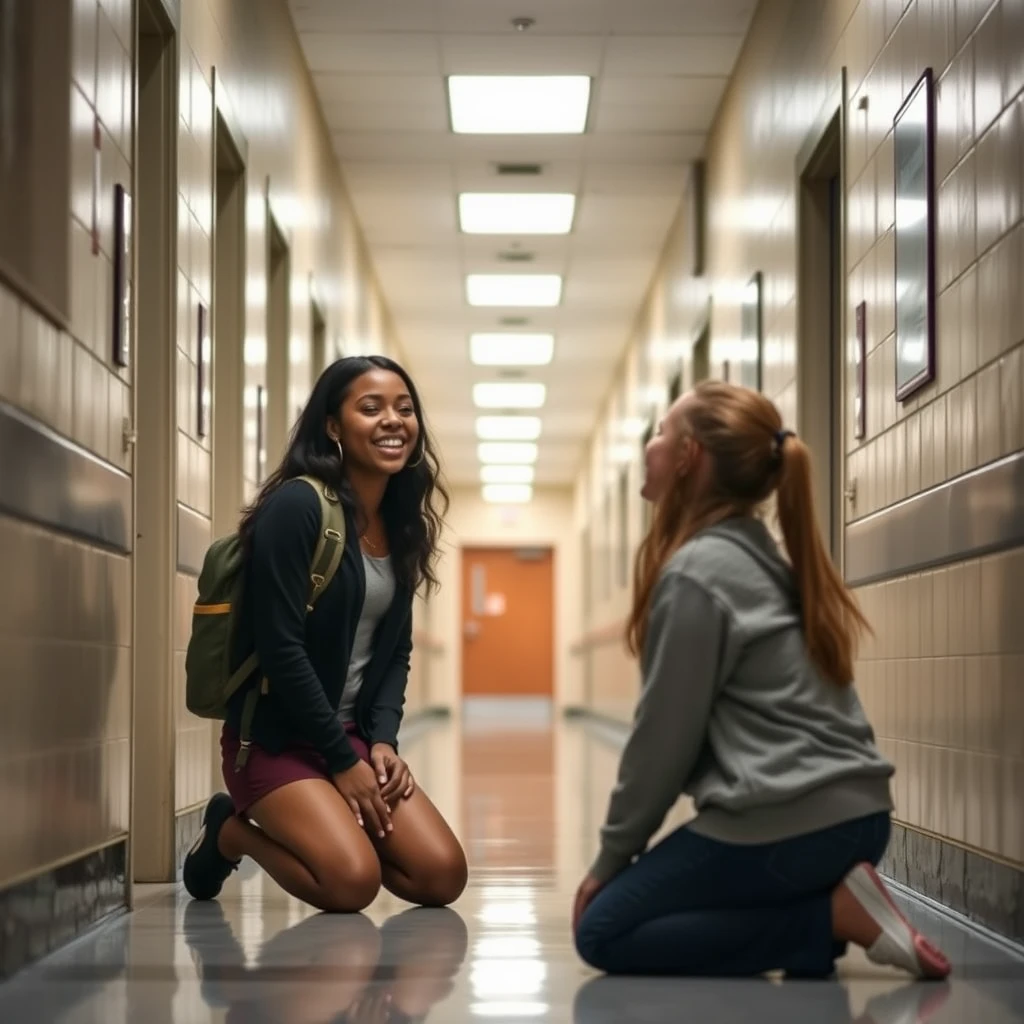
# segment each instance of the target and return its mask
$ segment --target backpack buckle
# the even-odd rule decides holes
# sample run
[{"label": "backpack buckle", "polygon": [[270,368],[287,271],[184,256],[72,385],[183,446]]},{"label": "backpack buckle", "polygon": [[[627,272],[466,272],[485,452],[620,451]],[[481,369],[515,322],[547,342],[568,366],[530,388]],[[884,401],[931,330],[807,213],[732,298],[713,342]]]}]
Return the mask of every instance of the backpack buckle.
[{"label": "backpack buckle", "polygon": [[324,532],[324,536],[332,540],[341,541],[341,536],[340,532],[331,528],[327,528]]},{"label": "backpack buckle", "polygon": [[319,588],[324,584],[325,578],[323,575],[314,573],[310,577],[311,581],[315,587]]}]

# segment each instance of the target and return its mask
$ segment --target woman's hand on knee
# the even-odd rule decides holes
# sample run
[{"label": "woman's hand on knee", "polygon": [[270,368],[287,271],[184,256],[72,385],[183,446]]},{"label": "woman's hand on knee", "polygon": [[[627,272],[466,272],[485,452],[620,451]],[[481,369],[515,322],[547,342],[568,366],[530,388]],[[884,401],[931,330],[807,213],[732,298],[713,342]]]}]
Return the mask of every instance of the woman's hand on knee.
[{"label": "woman's hand on knee", "polygon": [[334,785],[354,814],[359,825],[366,828],[379,838],[383,838],[393,830],[389,809],[381,793],[373,768],[361,760],[351,768],[333,777]]},{"label": "woman's hand on knee", "polygon": [[390,806],[399,798],[407,799],[413,794],[415,784],[409,767],[389,744],[375,743],[371,750],[370,757],[384,801]]}]

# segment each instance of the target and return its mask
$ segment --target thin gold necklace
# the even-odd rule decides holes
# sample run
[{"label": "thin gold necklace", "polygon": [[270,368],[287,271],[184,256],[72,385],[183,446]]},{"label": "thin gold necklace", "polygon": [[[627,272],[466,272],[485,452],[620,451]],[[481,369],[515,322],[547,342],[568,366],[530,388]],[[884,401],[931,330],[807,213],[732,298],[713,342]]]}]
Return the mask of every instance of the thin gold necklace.
[{"label": "thin gold necklace", "polygon": [[381,551],[383,545],[374,543],[367,535],[368,530],[360,536],[360,540],[364,542],[374,551]]}]

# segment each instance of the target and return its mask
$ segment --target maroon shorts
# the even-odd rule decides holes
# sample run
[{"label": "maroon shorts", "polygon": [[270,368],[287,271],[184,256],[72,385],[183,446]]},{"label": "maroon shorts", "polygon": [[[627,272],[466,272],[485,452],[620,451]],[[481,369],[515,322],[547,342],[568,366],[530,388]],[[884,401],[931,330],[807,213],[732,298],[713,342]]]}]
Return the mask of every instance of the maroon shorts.
[{"label": "maroon shorts", "polygon": [[[275,756],[252,742],[246,765],[236,772],[235,761],[240,745],[238,734],[225,725],[221,736],[222,770],[226,785],[237,813],[242,814],[256,802],[274,790],[296,781],[315,778],[330,779],[326,763],[321,755],[311,747],[299,746],[287,749]],[[369,762],[369,748],[366,742],[357,732],[354,724],[346,722],[345,729],[349,740],[358,756],[364,761]]]}]

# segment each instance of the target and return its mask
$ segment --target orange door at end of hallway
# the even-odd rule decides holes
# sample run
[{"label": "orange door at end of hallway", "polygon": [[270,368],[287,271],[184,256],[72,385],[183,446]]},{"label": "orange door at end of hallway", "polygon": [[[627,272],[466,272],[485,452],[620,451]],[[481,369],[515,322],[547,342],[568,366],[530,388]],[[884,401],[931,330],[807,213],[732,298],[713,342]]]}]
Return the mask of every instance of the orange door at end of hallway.
[{"label": "orange door at end of hallway", "polygon": [[554,621],[553,578],[553,554],[551,550],[540,548],[481,549],[466,548],[462,554],[463,693],[468,696],[551,696],[553,692]]}]

